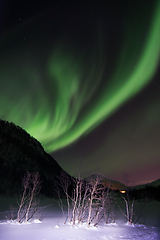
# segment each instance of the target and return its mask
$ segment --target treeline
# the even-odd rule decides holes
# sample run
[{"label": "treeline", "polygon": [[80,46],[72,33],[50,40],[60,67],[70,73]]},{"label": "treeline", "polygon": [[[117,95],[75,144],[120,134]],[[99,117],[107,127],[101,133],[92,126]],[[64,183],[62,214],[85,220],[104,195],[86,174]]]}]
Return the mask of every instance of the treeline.
[{"label": "treeline", "polygon": [[150,201],[151,200],[155,200],[160,201],[160,186],[145,186],[144,188],[140,189],[132,188],[134,189],[130,190],[130,193],[131,197],[135,199],[136,200],[142,201],[146,200]]}]

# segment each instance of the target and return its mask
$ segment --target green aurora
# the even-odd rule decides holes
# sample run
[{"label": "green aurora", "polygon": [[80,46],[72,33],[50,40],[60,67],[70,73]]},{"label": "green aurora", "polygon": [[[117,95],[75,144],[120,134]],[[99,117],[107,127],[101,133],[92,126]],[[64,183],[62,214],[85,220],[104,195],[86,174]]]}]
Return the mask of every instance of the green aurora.
[{"label": "green aurora", "polygon": [[[3,51],[0,60],[0,118],[16,124],[22,127],[32,136],[39,140],[46,151],[50,153],[74,143],[78,139],[88,134],[110,116],[124,104],[142,90],[145,86],[151,82],[159,64],[160,44],[160,0],[148,17],[147,12],[141,16],[130,17],[129,22],[118,45],[118,51],[111,68],[108,62],[109,56],[103,53],[103,48],[110,48],[103,38],[103,31],[101,31],[96,42],[92,48],[89,56],[84,52],[78,55],[74,48],[65,43],[67,47],[63,48],[61,41],[57,41],[49,52],[47,61],[42,65],[37,63],[39,59],[33,56],[32,51],[27,48],[23,49],[22,45],[10,47],[8,51]],[[11,32],[6,42],[6,36],[1,38],[1,42],[10,43],[16,34]]]}]

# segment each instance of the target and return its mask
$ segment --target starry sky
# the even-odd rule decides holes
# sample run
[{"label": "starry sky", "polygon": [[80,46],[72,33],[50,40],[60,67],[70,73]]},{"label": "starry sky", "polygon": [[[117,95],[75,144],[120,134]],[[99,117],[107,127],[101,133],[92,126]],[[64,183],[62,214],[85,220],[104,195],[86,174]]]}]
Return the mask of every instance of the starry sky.
[{"label": "starry sky", "polygon": [[79,173],[83,178],[97,172],[103,174],[108,178],[120,181],[128,185],[147,183],[160,178],[160,80],[160,66],[159,62],[160,50],[160,1],[154,0],[131,0],[95,1],[89,0],[84,3],[80,1],[39,1],[25,1],[0,1],[0,118],[16,124],[23,128],[40,142],[46,151],[52,155],[64,170],[76,177]]}]

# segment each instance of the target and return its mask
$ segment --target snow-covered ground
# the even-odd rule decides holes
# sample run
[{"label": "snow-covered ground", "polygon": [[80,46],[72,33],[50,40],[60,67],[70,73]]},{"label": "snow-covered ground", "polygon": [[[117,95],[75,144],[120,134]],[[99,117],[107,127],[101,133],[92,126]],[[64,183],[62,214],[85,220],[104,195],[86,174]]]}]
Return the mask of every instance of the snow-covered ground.
[{"label": "snow-covered ground", "polygon": [[129,226],[125,224],[125,218],[120,218],[116,220],[116,224],[107,224],[102,223],[97,227],[92,226],[89,228],[87,228],[86,224],[76,226],[72,226],[68,224],[69,223],[64,224],[65,219],[60,209],[58,208],[56,203],[51,199],[44,199],[42,202],[43,206],[46,206],[44,212],[44,217],[41,222],[36,218],[26,224],[24,223],[20,224],[10,220],[6,220],[6,216],[9,216],[9,204],[16,204],[12,199],[0,198],[0,240],[83,240],[88,240],[123,239],[133,239],[145,239],[156,240],[160,239],[160,203],[155,201],[151,202],[148,206],[148,210],[146,220],[146,225]]}]

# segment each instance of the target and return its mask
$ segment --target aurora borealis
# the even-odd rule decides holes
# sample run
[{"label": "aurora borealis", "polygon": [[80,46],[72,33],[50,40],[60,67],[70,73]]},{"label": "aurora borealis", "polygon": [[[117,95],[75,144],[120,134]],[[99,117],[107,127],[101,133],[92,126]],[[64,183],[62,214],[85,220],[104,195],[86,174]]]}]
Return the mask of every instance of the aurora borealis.
[{"label": "aurora borealis", "polygon": [[[159,148],[160,136],[160,126],[159,122],[160,116],[160,104],[158,76],[160,47],[160,1],[154,1],[144,5],[144,2],[133,1],[129,3],[116,1],[109,5],[88,2],[85,7],[77,5],[61,6],[50,6],[45,13],[30,16],[23,22],[18,24],[2,34],[0,40],[1,47],[0,64],[0,118],[16,124],[23,128],[40,142],[46,151],[55,156],[57,161],[64,169],[73,175],[77,167],[82,169],[82,173],[85,175],[98,169],[110,177],[117,179],[122,179],[124,174],[129,174],[132,182],[145,181],[150,181],[160,177],[160,172],[153,173],[149,176],[148,169],[160,167],[160,152]],[[148,174],[143,178],[135,177],[135,171],[142,176],[144,171]]]}]

